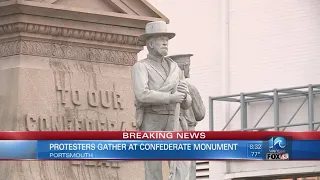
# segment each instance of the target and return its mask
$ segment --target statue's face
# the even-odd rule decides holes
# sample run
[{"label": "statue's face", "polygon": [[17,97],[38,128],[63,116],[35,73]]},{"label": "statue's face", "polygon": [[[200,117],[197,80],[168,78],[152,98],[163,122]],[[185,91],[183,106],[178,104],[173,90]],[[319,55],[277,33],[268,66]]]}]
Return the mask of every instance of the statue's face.
[{"label": "statue's face", "polygon": [[149,45],[151,48],[153,52],[152,53],[157,56],[166,56],[168,53],[168,44],[169,38],[165,36],[156,36],[158,37],[153,37],[150,41]]},{"label": "statue's face", "polygon": [[185,78],[190,78],[190,63],[186,64],[184,66],[184,72]]},{"label": "statue's face", "polygon": [[179,68],[184,71],[184,74],[185,78],[190,78],[190,63],[185,63],[187,64],[178,64]]}]

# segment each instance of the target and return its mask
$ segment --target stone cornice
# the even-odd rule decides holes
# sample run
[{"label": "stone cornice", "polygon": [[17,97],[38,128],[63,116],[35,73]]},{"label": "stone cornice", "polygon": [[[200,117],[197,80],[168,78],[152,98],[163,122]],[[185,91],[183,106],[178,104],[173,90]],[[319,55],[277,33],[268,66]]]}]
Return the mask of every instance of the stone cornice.
[{"label": "stone cornice", "polygon": [[132,52],[123,51],[106,49],[98,48],[86,47],[71,45],[60,44],[57,42],[53,43],[43,42],[38,42],[26,40],[14,40],[16,41],[5,42],[0,44],[0,57],[4,57],[18,55],[26,55],[46,57],[62,59],[76,60],[83,61],[99,63],[113,64],[120,65],[131,66],[137,61],[137,57],[136,53]]},{"label": "stone cornice", "polygon": [[151,17],[143,15],[136,15],[110,12],[106,11],[96,10],[83,8],[71,7],[62,5],[58,5],[27,0],[7,0],[9,1],[0,2],[0,17],[5,16],[17,14],[24,14],[45,17],[57,18],[57,19],[81,21],[95,23],[111,25],[129,27],[135,28],[144,29],[146,23],[154,21],[165,20],[168,24],[169,20],[165,17]]},{"label": "stone cornice", "polygon": [[0,25],[0,36],[3,35],[24,32],[38,34],[63,37],[70,38],[80,39],[96,41],[112,43],[116,44],[133,45],[138,45],[138,37],[136,36],[124,35],[120,34],[100,32],[87,30],[78,29],[61,27],[51,26],[47,25],[35,24],[19,22],[15,23]]}]

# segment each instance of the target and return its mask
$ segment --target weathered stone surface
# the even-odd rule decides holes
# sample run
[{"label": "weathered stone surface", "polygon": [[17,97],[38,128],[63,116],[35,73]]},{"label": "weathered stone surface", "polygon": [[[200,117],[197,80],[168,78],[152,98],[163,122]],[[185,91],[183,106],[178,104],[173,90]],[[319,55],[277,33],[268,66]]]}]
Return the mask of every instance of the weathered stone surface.
[{"label": "weathered stone surface", "polygon": [[26,40],[16,40],[14,41],[5,42],[0,44],[0,57],[3,57],[17,55],[26,55],[46,57],[83,61],[112,64],[132,66],[136,62],[137,58],[137,53],[118,50],[114,50],[98,48],[69,45],[61,43],[38,42]]},{"label": "weathered stone surface", "polygon": [[[2,58],[0,62],[0,82],[3,86],[0,88],[1,102],[0,107],[1,130],[30,131],[85,130],[132,130],[134,123],[133,108],[127,104],[133,103],[130,87],[130,77],[128,72],[131,67],[78,61],[73,61],[43,57],[18,55]],[[25,161],[23,162],[4,162],[0,163],[1,168],[0,179],[83,179],[127,179],[133,175],[132,172],[133,167],[139,167],[140,162],[120,162],[117,164],[109,165],[110,163],[94,166],[92,164],[82,165],[77,164],[73,165],[68,162],[33,162]],[[142,170],[135,169],[136,179],[143,175]],[[123,83],[116,83],[118,79]]]},{"label": "weathered stone surface", "polygon": [[[1,125],[0,130],[5,131],[103,131],[130,130],[135,130],[134,105],[134,98],[131,81],[131,67],[137,60],[137,53],[143,48],[138,43],[138,36],[143,33],[143,29],[146,23],[154,20],[167,19],[145,1],[136,0],[131,2],[127,1],[81,1],[77,0],[13,1],[0,1],[0,121]],[[30,161],[1,162],[0,180],[53,180],[57,179],[84,180],[139,180],[144,178],[143,162],[139,161],[134,162],[122,161],[117,162],[105,161],[44,161],[38,162]]]},{"label": "weathered stone surface", "polygon": [[[0,83],[5,86],[0,89],[2,110],[0,116],[2,126],[0,130],[31,131],[74,131],[85,130],[89,131],[93,130],[104,131],[127,130],[134,130],[134,114],[132,93],[130,79],[130,67],[110,64],[105,64],[82,61],[77,61],[35,56],[30,56],[21,55],[1,58]],[[10,162],[0,163],[1,168],[0,179],[23,179],[22,176],[26,179],[102,179],[139,179],[143,174],[143,169],[141,169],[141,162],[120,162],[116,165],[109,166],[108,164],[97,167],[90,165],[72,165],[68,162],[26,162]]]}]

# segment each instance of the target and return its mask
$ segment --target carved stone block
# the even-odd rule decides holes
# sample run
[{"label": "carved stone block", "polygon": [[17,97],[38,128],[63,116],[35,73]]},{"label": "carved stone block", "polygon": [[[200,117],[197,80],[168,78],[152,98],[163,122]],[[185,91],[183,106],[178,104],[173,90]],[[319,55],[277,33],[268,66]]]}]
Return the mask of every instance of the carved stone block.
[{"label": "carved stone block", "polygon": [[[134,97],[131,82],[131,67],[137,60],[137,54],[142,48],[138,43],[138,36],[147,22],[163,18],[161,14],[145,1],[103,1],[99,0],[85,1],[61,1],[57,0],[35,1],[25,0],[27,1],[0,1],[0,131],[104,131],[135,130],[135,118]],[[7,180],[53,180],[57,179],[70,180],[139,180],[144,178],[143,162],[139,161],[38,161],[1,161],[0,166],[0,179]],[[100,7],[98,11],[93,8]]]}]

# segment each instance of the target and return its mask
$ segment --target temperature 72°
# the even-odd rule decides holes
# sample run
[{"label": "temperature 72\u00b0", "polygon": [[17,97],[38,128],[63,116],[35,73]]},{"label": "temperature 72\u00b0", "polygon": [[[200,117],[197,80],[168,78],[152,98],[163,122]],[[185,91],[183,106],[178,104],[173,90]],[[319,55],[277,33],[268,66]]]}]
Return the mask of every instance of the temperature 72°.
[{"label": "temperature 72\u00b0", "polygon": [[251,152],[251,156],[254,157],[260,156],[261,152]]}]

